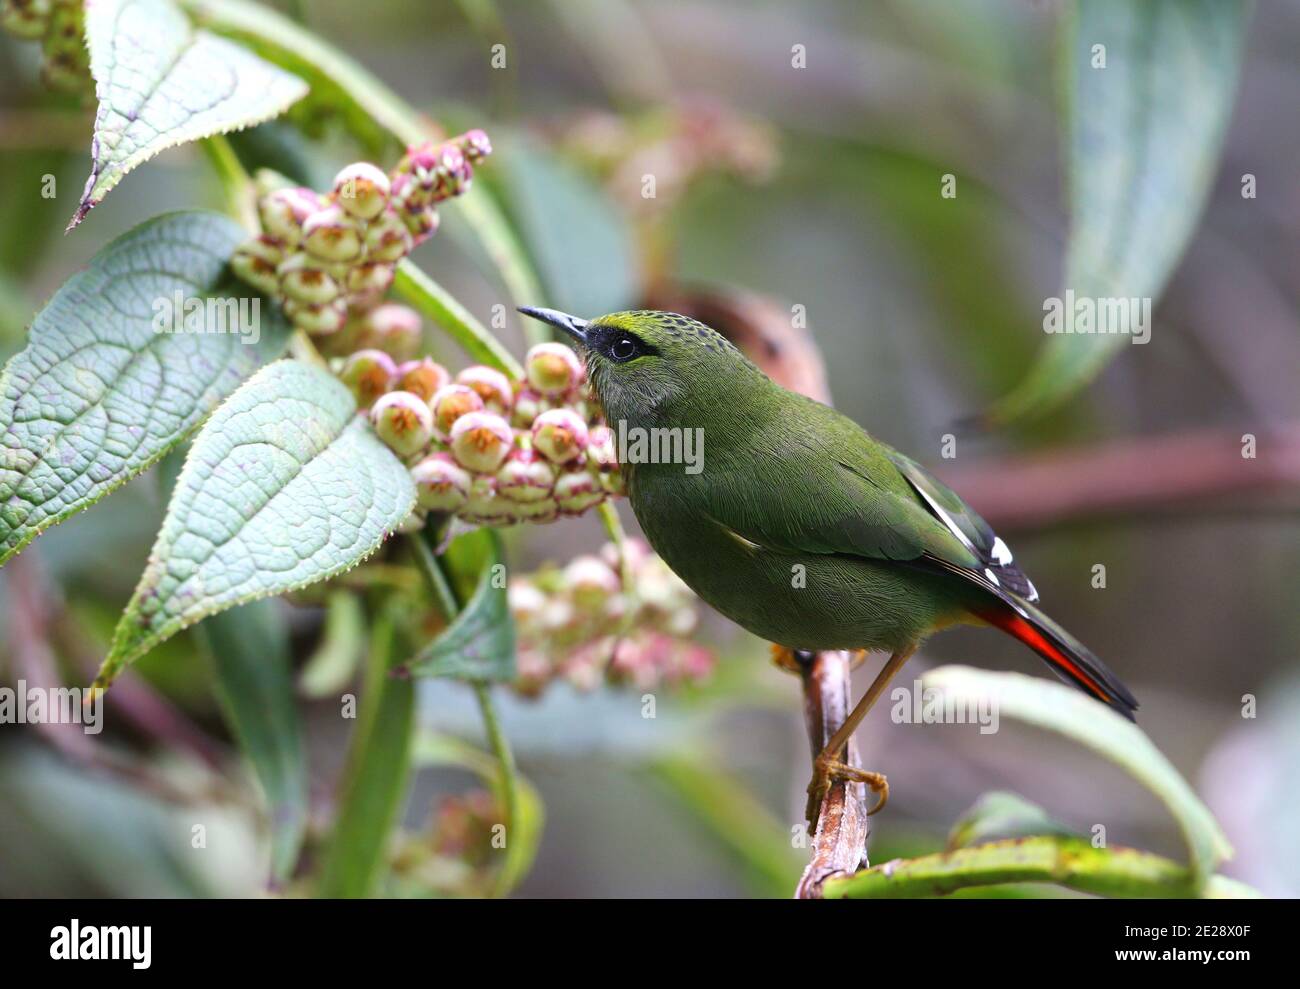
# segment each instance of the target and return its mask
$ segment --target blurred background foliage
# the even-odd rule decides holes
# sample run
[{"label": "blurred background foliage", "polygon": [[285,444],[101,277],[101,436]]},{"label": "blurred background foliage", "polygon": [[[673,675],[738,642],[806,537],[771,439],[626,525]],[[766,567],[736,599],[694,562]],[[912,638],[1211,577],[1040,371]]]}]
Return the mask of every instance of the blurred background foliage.
[{"label": "blurred background foliage", "polygon": [[[803,305],[835,404],[882,438],[946,473],[1000,494],[989,518],[1008,535],[1053,613],[1118,670],[1143,702],[1142,726],[1211,805],[1238,853],[1221,871],[1273,895],[1299,895],[1300,538],[1294,489],[1239,497],[1150,499],[1101,514],[1078,509],[1045,522],[1031,510],[1042,490],[1001,491],[1003,461],[1198,433],[1294,438],[1300,423],[1300,187],[1294,182],[1300,155],[1300,8],[1277,0],[1257,4],[1222,160],[1204,218],[1157,309],[1151,345],[1125,349],[1088,389],[1045,418],[992,431],[954,428],[1020,383],[1041,343],[1042,300],[1059,292],[1068,219],[1063,177],[1056,3],[1025,0],[735,2],[299,0],[280,8],[349,53],[449,130],[482,125],[499,151],[478,174],[500,198],[542,280],[549,305],[587,315],[670,297],[721,306],[743,325],[781,322]],[[789,895],[807,854],[798,844],[808,757],[796,683],[769,666],[763,645],[711,615],[699,633],[723,658],[707,685],[658,692],[655,719],[644,718],[639,690],[551,688],[539,701],[504,695],[502,721],[528,783],[524,809],[540,830],[534,863],[516,863],[519,895]],[[283,817],[268,816],[216,691],[208,631],[184,633],[147,656],[113,689],[104,735],[91,739],[6,725],[0,736],[0,895],[248,895],[262,891]],[[62,236],[87,170],[90,111],[40,89],[33,51],[5,36],[0,44],[0,347],[15,352],[35,309],[104,243],[148,216],[181,207],[221,207],[223,193],[193,146],[166,153],[127,179],[74,235]],[[988,790],[1020,793],[1068,831],[1181,857],[1175,825],[1138,783],[1066,741],[1014,723],[987,737],[972,726],[894,725],[878,710],[860,733],[865,763],[891,777],[890,809],[875,820],[872,861],[939,850],[951,825]],[[87,683],[147,557],[179,459],[173,456],[96,509],[53,529],[5,569],[0,605],[4,683],[41,673],[64,683]],[[416,773],[381,890],[392,895],[481,894],[494,859],[482,836],[496,799],[473,695],[462,683],[421,683]],[[340,717],[339,694],[355,689],[367,637],[357,609],[326,597],[266,606],[284,639],[255,647],[290,656],[305,727],[303,750],[265,755],[309,767],[306,867],[317,864],[353,720]],[[454,210],[416,259],[485,323],[509,296]],[[240,136],[236,142],[319,186],[360,150],[327,125],[308,142],[281,121]],[[599,546],[606,536],[591,517],[509,534],[510,566],[523,571]],[[928,644],[913,671],[949,661],[1038,673],[1036,659],[1001,637],[962,629]],[[429,333],[432,352],[456,367],[464,361],[444,336]],[[525,343],[512,313],[500,333],[518,354]],[[790,70],[793,44],[807,46],[807,69]],[[1240,196],[1242,174],[1256,175],[1258,199]],[[506,69],[490,68],[491,45],[506,45]],[[641,198],[642,174],[657,176],[655,200]],[[958,434],[955,460],[940,459],[947,433]],[[194,824],[206,826],[207,849],[190,848]],[[939,197],[943,175],[956,176],[956,199]],[[1258,698],[1258,718],[1242,718],[1244,694]],[[281,685],[262,684],[271,704],[287,702]],[[57,177],[57,197],[38,195],[44,175]],[[1106,565],[1107,587],[1092,586],[1095,563]]]}]

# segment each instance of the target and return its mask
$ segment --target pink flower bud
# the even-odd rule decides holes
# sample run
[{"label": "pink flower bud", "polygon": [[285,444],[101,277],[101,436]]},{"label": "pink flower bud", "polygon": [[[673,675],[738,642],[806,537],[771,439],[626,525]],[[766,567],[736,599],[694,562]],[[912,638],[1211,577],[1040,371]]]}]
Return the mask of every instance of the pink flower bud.
[{"label": "pink flower bud", "polygon": [[518,428],[530,430],[536,417],[551,406],[536,392],[529,388],[521,388],[514,396],[511,418],[512,425]]},{"label": "pink flower bud", "polygon": [[548,497],[540,500],[529,502],[514,502],[515,513],[520,520],[536,524],[543,524],[554,522],[559,516],[559,507],[554,498]]},{"label": "pink flower bud", "polygon": [[528,352],[524,361],[529,384],[538,392],[551,398],[561,396],[581,381],[584,375],[583,365],[573,350],[563,344],[549,342],[534,345]]},{"label": "pink flower bud", "polygon": [[333,277],[321,267],[320,262],[303,252],[294,252],[284,259],[277,269],[280,290],[286,298],[317,305],[332,302],[340,296],[340,287]]},{"label": "pink flower bud", "polygon": [[608,599],[620,592],[621,583],[616,573],[600,558],[592,555],[580,555],[571,560],[564,569],[563,580],[579,609],[596,613],[603,609]]},{"label": "pink flower bud", "polygon": [[394,266],[388,263],[368,261],[351,268],[346,275],[346,286],[349,298],[349,304],[358,310],[366,310],[373,307],[383,296],[391,285],[394,277]]},{"label": "pink flower bud", "polygon": [[339,378],[353,394],[359,408],[365,409],[392,387],[397,370],[391,357],[383,351],[368,349],[355,352],[347,358],[339,374]]},{"label": "pink flower bud", "polygon": [[428,357],[417,360],[408,361],[397,367],[397,387],[421,396],[429,402],[437,392],[449,382],[450,376],[448,370]]},{"label": "pink flower bud", "polygon": [[417,246],[430,238],[437,232],[440,222],[439,214],[433,206],[404,209],[399,215],[401,219],[412,238],[412,245]]},{"label": "pink flower bud", "polygon": [[472,482],[468,500],[460,512],[461,517],[474,524],[499,526],[512,523],[516,520],[513,516],[514,506],[497,495],[495,478],[488,476],[475,476]]},{"label": "pink flower bud", "polygon": [[469,497],[473,479],[469,472],[462,467],[446,452],[438,452],[425,457],[410,469],[416,487],[418,504],[426,510],[439,512],[456,512],[465,505]]},{"label": "pink flower bud", "polygon": [[433,432],[432,415],[427,404],[420,397],[404,391],[394,391],[381,396],[371,408],[370,417],[377,434],[394,452],[403,457],[409,456],[425,448],[431,439]]},{"label": "pink flower bud", "polygon": [[258,204],[260,221],[264,232],[291,247],[297,246],[301,239],[303,225],[308,217],[326,206],[323,199],[312,189],[299,187],[277,189],[262,197]]},{"label": "pink flower bud", "polygon": [[353,216],[365,220],[373,219],[383,211],[388,199],[390,184],[389,176],[371,163],[359,162],[343,168],[335,177],[333,190],[336,202],[347,212]]},{"label": "pink flower bud", "polygon": [[357,221],[337,205],[329,205],[307,216],[302,226],[302,241],[306,250],[322,260],[336,262],[350,262],[360,258],[362,251],[361,231]]},{"label": "pink flower bud", "polygon": [[445,441],[449,440],[453,426],[463,415],[483,410],[483,403],[479,395],[467,386],[456,384],[448,384],[439,389],[428,402],[433,412],[436,436]]},{"label": "pink flower bud", "polygon": [[414,245],[413,237],[403,221],[397,214],[387,210],[370,223],[365,233],[366,255],[368,259],[391,263],[396,263],[408,254]]},{"label": "pink flower bud", "polygon": [[554,497],[563,513],[571,515],[579,515],[604,500],[605,494],[594,477],[584,470],[562,474],[557,481],[554,490]]},{"label": "pink flower bud", "polygon": [[317,304],[306,303],[293,299],[286,299],[283,305],[284,311],[294,325],[301,328],[310,335],[323,336],[338,332],[346,324],[347,314],[346,303],[341,297],[327,303]]},{"label": "pink flower bud", "polygon": [[451,427],[450,436],[451,452],[462,466],[479,473],[493,473],[499,468],[509,454],[513,441],[513,433],[509,425],[499,416],[485,411],[473,411],[460,416]]},{"label": "pink flower bud", "polygon": [[454,139],[457,144],[462,150],[466,158],[472,163],[477,162],[488,156],[493,152],[489,137],[483,130],[475,128],[468,131]]},{"label": "pink flower bud", "polygon": [[233,254],[230,261],[231,270],[242,280],[270,296],[279,297],[279,277],[276,270],[283,258],[283,250],[277,241],[265,234],[241,244]]},{"label": "pink flower bud", "polygon": [[485,366],[477,365],[463,369],[456,377],[456,381],[473,389],[483,401],[485,408],[501,414],[507,413],[511,408],[513,396],[511,384],[508,378],[501,372]]},{"label": "pink flower bud", "polygon": [[585,422],[569,409],[559,408],[550,410],[539,415],[533,423],[532,436],[534,447],[554,463],[561,464],[574,460],[581,454],[587,442],[588,432]]},{"label": "pink flower bud", "polygon": [[421,319],[416,311],[404,305],[393,303],[388,303],[376,307],[358,317],[357,324],[358,332],[357,345],[384,350],[397,360],[409,359],[418,350],[421,339]]},{"label": "pink flower bud", "polygon": [[551,464],[533,450],[514,447],[497,473],[498,493],[508,500],[518,502],[533,502],[549,497],[556,479],[555,471]]}]

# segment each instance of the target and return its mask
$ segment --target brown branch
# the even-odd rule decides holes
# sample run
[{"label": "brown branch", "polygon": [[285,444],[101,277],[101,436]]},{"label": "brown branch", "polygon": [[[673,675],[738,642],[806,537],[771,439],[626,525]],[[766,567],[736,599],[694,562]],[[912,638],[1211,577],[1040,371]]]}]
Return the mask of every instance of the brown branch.
[{"label": "brown branch", "polygon": [[[870,833],[864,785],[835,780],[823,799],[813,837],[810,860],[796,889],[795,898],[820,898],[822,884],[832,876],[853,874],[861,867],[868,867],[867,841]],[[805,720],[813,759],[819,754],[852,711],[851,654],[842,651],[801,654],[800,674],[804,695]],[[845,760],[851,765],[858,765],[855,742],[849,739]]]},{"label": "brown branch", "polygon": [[[1039,528],[1075,521],[1126,518],[1228,508],[1260,507],[1300,512],[1300,422],[1273,429],[1208,430],[1126,440],[951,469],[936,464],[936,471],[994,526],[1009,530]],[[1255,458],[1242,457],[1242,434],[1256,432]]]}]

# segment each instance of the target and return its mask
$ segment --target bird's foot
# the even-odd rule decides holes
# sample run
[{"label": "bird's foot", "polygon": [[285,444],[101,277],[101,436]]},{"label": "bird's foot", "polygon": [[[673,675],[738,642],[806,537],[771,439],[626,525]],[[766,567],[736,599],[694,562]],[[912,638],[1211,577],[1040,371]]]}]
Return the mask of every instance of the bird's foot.
[{"label": "bird's foot", "polygon": [[803,675],[814,654],[775,644],[771,644],[771,658],[773,663],[777,668],[795,675]]},{"label": "bird's foot", "polygon": [[886,776],[881,773],[863,770],[849,765],[838,759],[822,754],[814,761],[814,773],[807,790],[808,796],[806,815],[811,830],[815,831],[821,804],[832,783],[837,780],[864,784],[879,796],[875,806],[868,812],[868,816],[873,815],[885,807],[889,796],[889,786]]}]

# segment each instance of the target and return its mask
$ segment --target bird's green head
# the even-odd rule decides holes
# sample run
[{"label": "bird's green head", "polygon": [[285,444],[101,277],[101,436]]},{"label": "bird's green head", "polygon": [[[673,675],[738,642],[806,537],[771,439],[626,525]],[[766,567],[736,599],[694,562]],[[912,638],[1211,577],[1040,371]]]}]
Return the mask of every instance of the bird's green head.
[{"label": "bird's green head", "polygon": [[612,313],[589,321],[550,309],[521,307],[520,312],[556,327],[580,344],[585,352],[588,375],[609,421],[626,420],[632,424],[644,424],[740,397],[745,388],[765,384],[768,380],[733,344],[716,331],[692,318],[669,312],[641,310]]}]

